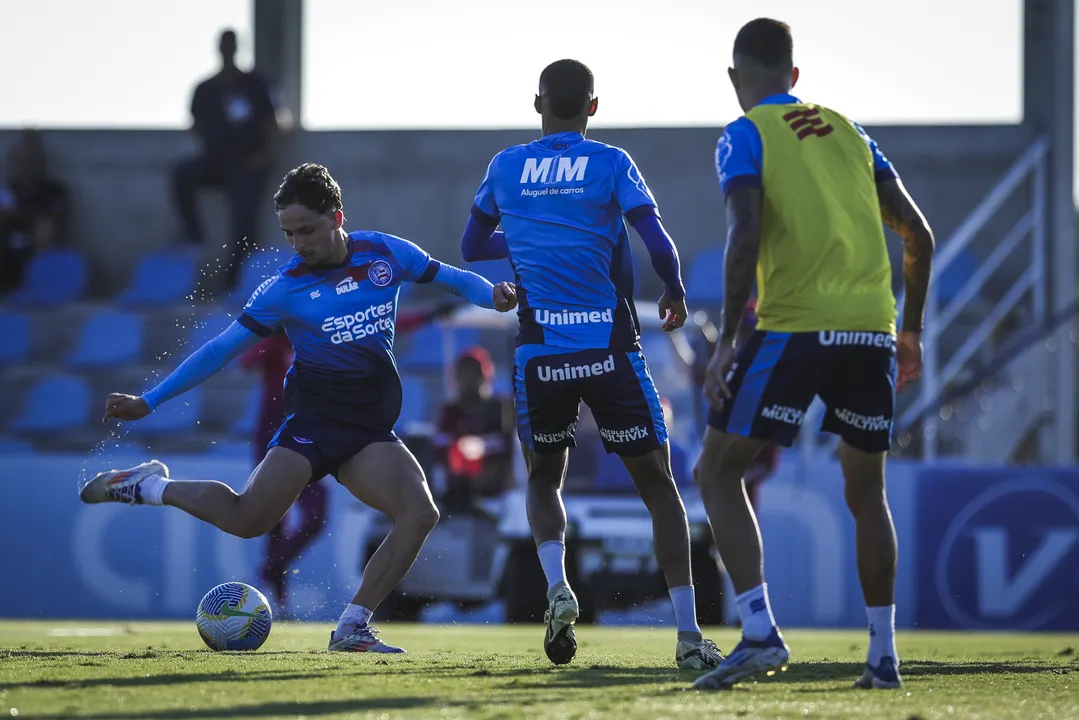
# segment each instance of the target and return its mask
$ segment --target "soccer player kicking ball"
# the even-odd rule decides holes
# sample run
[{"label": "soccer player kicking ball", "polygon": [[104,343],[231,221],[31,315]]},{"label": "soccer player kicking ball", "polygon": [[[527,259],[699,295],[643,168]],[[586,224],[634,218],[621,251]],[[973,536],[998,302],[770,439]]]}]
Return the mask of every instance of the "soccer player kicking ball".
[{"label": "soccer player kicking ball", "polygon": [[639,345],[639,327],[633,303],[633,264],[624,217],[637,229],[666,288],[658,307],[667,332],[683,326],[687,313],[676,248],[661,224],[656,202],[629,155],[622,149],[585,139],[586,124],[597,108],[591,71],[578,61],[562,60],[549,65],[541,75],[535,109],[542,117],[542,138],[529,144],[510,147],[495,156],[479,189],[462,242],[463,256],[470,261],[510,257],[517,276],[520,327],[515,358],[515,399],[518,431],[528,466],[527,513],[549,589],[544,646],[548,659],[557,664],[569,663],[577,652],[573,625],[579,615],[578,602],[567,583],[564,569],[566,516],[560,495],[582,399],[591,408],[607,452],[620,455],[653,518],[655,554],[667,581],[677,620],[676,662],[680,668],[714,668],[722,657],[714,643],[703,638],[696,619],[687,518],[671,472],[667,433],[658,396]]},{"label": "soccer player kicking ball", "polygon": [[382,642],[368,623],[373,611],[405,576],[439,517],[419,464],[392,431],[402,404],[402,389],[392,352],[399,287],[402,282],[437,283],[479,306],[506,312],[516,305],[515,289],[507,283],[494,286],[478,275],[436,261],[416,245],[394,236],[372,231],[345,232],[341,190],[324,166],[304,163],[287,174],[274,198],[281,227],[297,254],[256,290],[239,317],[229,328],[188,357],[172,374],[143,396],[110,394],[103,420],[134,421],[144,417],[165,402],[200,384],[261,338],[283,325],[296,352],[285,386],[286,419],[269,444],[271,448],[240,495],[223,483],[212,481],[173,481],[166,466],[155,459],[133,468],[100,473],[80,491],[85,503],[117,502],[173,506],[243,539],[261,536],[276,525],[308,484],[331,474],[363,503],[389,516],[394,527],[367,564],[358,593],[344,611],[328,645],[330,651],[400,653],[405,651]]},{"label": "soccer player kicking ball", "polygon": [[[744,491],[744,473],[768,442],[790,447],[815,395],[828,406],[821,430],[840,435],[839,455],[845,481],[845,495],[856,524],[857,561],[870,627],[868,659],[859,688],[900,688],[894,635],[896,540],[885,491],[885,458],[890,446],[895,394],[919,376],[922,362],[920,337],[934,245],[933,235],[890,164],[860,127],[828,108],[803,103],[789,93],[800,75],[792,63],[792,39],[787,24],[761,18],[745,25],[736,36],[730,77],[745,115],[728,126],[717,147],[716,160],[728,216],[724,309],[719,342],[707,372],[705,392],[713,407],[696,472],[718,549],[734,586],[744,638],[717,669],[696,681],[699,689],[720,689],[757,673],[785,668],[790,653],[774,622],[763,577],[761,542],[755,516]],[[895,302],[881,219],[904,239],[906,300],[901,331],[895,336]],[[743,344],[733,346],[756,273],[758,284],[758,327]]]}]

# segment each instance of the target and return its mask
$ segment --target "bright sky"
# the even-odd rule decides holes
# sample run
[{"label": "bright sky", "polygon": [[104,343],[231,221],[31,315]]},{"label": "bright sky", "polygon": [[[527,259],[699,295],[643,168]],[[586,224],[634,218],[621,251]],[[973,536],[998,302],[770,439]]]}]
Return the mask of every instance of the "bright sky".
[{"label": "bright sky", "polygon": [[[740,114],[725,76],[733,35],[745,21],[764,14],[787,20],[795,31],[796,61],[803,69],[800,93],[868,124],[926,122],[1017,122],[1021,111],[1021,0],[904,0],[900,13],[892,0],[547,0],[541,4],[516,0],[306,0],[304,122],[310,128],[535,127],[531,103],[540,70],[548,62],[563,56],[581,59],[595,70],[601,107],[596,126],[721,125]],[[226,25],[239,30],[243,65],[251,60],[252,0],[0,0],[0,67],[4,68],[4,102],[0,104],[0,126],[171,128],[186,125],[189,96],[195,81],[216,68],[216,34]]]}]

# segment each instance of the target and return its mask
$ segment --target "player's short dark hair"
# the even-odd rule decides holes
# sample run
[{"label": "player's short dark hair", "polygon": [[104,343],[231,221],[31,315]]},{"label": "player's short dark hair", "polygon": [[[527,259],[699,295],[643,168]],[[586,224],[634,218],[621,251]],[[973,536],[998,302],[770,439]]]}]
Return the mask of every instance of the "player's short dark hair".
[{"label": "player's short dark hair", "polygon": [[305,163],[288,172],[274,196],[275,207],[279,210],[294,204],[299,204],[319,214],[343,209],[341,188],[324,166],[313,163]]},{"label": "player's short dark hair", "polygon": [[581,62],[570,59],[563,59],[550,64],[541,73],[540,80],[543,96],[547,99],[552,113],[560,119],[567,120],[577,117],[584,111],[594,91],[594,76],[590,69]]},{"label": "player's short dark hair", "polygon": [[793,40],[790,26],[783,22],[768,18],[758,18],[744,25],[737,34],[734,45],[734,56],[750,60],[769,70],[787,70],[793,66]]}]

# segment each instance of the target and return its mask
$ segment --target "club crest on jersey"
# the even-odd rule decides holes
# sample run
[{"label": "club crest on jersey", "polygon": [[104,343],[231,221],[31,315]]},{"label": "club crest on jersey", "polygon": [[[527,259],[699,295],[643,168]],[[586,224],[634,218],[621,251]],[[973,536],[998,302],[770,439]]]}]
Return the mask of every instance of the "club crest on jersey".
[{"label": "club crest on jersey", "polygon": [[342,295],[359,289],[359,286],[352,277],[346,277],[336,285],[336,295]]},{"label": "club crest on jersey", "polygon": [[389,263],[383,260],[379,260],[372,263],[368,270],[368,276],[370,281],[377,287],[386,287],[392,282],[393,276],[392,268]]}]

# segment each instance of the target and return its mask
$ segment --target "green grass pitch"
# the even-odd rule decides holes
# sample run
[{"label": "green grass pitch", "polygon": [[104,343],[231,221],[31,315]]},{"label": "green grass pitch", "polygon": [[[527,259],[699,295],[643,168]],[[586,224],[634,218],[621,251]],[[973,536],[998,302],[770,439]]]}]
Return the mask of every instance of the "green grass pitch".
[{"label": "green grass pitch", "polygon": [[[193,623],[0,622],[0,718],[360,718],[364,720],[482,718],[810,718],[1079,718],[1079,635],[989,634],[908,632],[899,635],[906,687],[900,691],[859,691],[850,688],[864,657],[864,632],[788,631],[793,660],[789,672],[720,693],[698,693],[689,686],[696,674],[673,668],[673,629],[581,627],[577,659],[569,666],[553,668],[541,653],[543,627],[386,625],[382,631],[388,641],[406,646],[411,653],[396,657],[327,654],[328,625],[277,623],[266,646],[254,653],[212,653],[204,648]],[[707,633],[724,648],[732,647],[737,633],[725,628]]]}]

